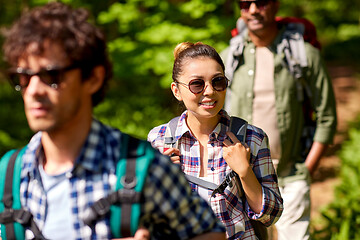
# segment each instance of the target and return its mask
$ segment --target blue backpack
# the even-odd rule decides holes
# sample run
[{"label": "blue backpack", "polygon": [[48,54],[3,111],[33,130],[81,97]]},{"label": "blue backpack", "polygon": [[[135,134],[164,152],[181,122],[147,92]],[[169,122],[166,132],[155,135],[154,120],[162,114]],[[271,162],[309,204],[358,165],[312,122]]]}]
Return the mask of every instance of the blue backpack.
[{"label": "blue backpack", "polygon": [[[110,211],[110,224],[112,236],[116,238],[133,236],[138,227],[140,216],[141,198],[141,194],[147,174],[148,168],[155,156],[155,151],[148,142],[134,138],[123,133],[121,143],[121,155],[116,167],[116,174],[117,178],[116,191],[97,201],[89,208],[83,222],[90,226],[98,220],[103,219]],[[20,197],[20,178],[22,162],[22,157],[27,147],[17,150],[12,150],[6,153],[0,161],[0,213],[1,235],[1,240],[25,239],[25,228],[29,228],[34,233],[35,239],[45,239],[41,232],[34,222],[32,214],[21,206]]]}]

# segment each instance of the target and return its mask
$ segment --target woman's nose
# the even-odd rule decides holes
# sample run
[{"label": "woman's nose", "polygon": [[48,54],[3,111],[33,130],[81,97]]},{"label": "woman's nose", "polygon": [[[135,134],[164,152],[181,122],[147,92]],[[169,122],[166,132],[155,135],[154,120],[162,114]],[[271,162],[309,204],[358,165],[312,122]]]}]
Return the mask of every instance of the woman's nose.
[{"label": "woman's nose", "polygon": [[213,94],[214,90],[215,91],[210,83],[206,84],[205,83],[203,94],[205,95],[209,95]]}]

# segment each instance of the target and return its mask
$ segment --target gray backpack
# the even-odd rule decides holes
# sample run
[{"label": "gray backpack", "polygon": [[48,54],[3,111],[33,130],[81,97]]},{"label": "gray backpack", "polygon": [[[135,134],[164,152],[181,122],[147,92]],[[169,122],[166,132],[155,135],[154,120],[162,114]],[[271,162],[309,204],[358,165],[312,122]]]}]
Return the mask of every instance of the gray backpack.
[{"label": "gray backpack", "polygon": [[[312,145],[316,127],[316,123],[314,117],[314,110],[311,104],[312,94],[309,86],[305,80],[304,72],[308,65],[305,48],[305,39],[315,47],[320,49],[320,44],[316,38],[316,30],[314,25],[309,21],[305,19],[295,18],[277,18],[277,22],[284,24],[286,26],[281,43],[277,47],[277,52],[284,52],[284,62],[292,75],[296,81],[297,97],[298,101],[302,103],[305,124],[303,130],[301,142],[302,143],[301,152],[302,159],[305,159]],[[231,86],[235,70],[240,66],[245,45],[245,40],[248,34],[248,30],[244,21],[240,18],[239,18],[234,36],[230,41],[229,51],[226,57],[225,74],[229,80],[229,86]],[[229,111],[231,100],[231,88],[229,88],[226,96],[225,109]]]}]

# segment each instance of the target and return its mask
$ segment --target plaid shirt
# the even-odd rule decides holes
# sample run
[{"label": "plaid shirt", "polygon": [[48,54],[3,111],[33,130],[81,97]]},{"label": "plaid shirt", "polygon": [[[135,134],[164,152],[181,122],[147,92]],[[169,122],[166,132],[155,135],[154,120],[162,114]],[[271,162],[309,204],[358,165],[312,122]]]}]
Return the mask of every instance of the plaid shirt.
[{"label": "plaid shirt", "polygon": [[[156,157],[150,165],[143,192],[144,200],[141,209],[140,225],[144,226],[150,230],[154,239],[155,227],[159,223],[171,230],[180,239],[187,239],[201,233],[212,231],[217,232],[224,232],[225,230],[221,223],[217,220],[205,201],[193,194],[180,168],[170,162],[168,158],[164,157],[160,153],[156,153]],[[120,154],[120,144],[121,132],[106,126],[93,119],[90,133],[75,163],[74,168],[67,176],[69,181],[71,210],[72,214],[73,232],[74,239],[110,239],[111,235],[108,218],[98,221],[93,229],[85,225],[81,219],[86,209],[99,199],[107,195],[114,190],[116,181],[116,164]],[[42,133],[38,132],[31,140],[23,157],[23,163],[21,175],[21,202],[23,206],[31,211],[38,226],[41,230],[46,220],[47,208],[46,195],[42,185],[38,167],[39,161],[43,156],[41,142]]]},{"label": "plaid shirt", "polygon": [[[259,182],[262,186],[263,196],[263,206],[261,211],[258,215],[249,207],[248,203],[243,201],[235,184],[226,188],[224,194],[217,194],[209,200],[213,210],[226,227],[227,235],[228,239],[257,239],[250,223],[249,219],[255,219],[267,226],[273,225],[279,218],[283,210],[282,199],[278,187],[276,174],[271,159],[267,136],[262,130],[251,125],[248,125],[246,136],[246,142],[251,149],[251,153],[250,164]],[[231,170],[223,158],[223,142],[229,127],[229,117],[224,110],[220,111],[221,118],[218,124],[209,137],[208,148],[208,160],[207,173],[213,183],[220,184]],[[185,111],[179,119],[175,134],[181,154],[180,158],[182,170],[187,174],[198,177],[200,172],[200,149],[198,140],[193,136],[186,123],[186,118],[187,112]],[[164,152],[164,137],[167,126],[166,123],[151,130],[147,140],[151,142],[153,147],[158,148],[160,152]],[[191,183],[193,191],[197,191],[197,186]],[[211,195],[211,191],[209,191],[209,196]]]}]

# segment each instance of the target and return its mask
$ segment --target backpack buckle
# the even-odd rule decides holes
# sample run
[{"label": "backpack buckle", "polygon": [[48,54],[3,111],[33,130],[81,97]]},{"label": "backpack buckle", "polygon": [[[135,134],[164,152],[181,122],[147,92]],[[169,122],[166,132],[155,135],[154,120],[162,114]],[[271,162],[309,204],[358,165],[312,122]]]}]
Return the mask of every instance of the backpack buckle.
[{"label": "backpack buckle", "polygon": [[100,199],[94,203],[91,207],[96,212],[98,216],[102,217],[108,213],[110,209],[111,204],[110,203],[106,198],[102,198]]},{"label": "backpack buckle", "polygon": [[128,189],[124,188],[117,191],[117,195],[118,201],[119,203],[128,204],[133,203],[140,202],[140,194],[138,193],[133,189]]},{"label": "backpack buckle", "polygon": [[23,209],[19,209],[21,210],[15,210],[15,215],[14,220],[19,223],[23,225],[29,223],[32,216],[31,212],[27,211]]},{"label": "backpack buckle", "polygon": [[126,176],[124,176],[120,179],[120,183],[123,185],[124,189],[131,189],[135,188],[135,187],[137,183],[137,181],[136,177],[134,177],[130,180],[132,181],[127,182]]},{"label": "backpack buckle", "polygon": [[84,223],[89,226],[92,227],[97,219],[101,219],[109,212],[111,204],[110,204],[109,200],[105,198],[102,198],[94,202],[92,206],[86,210],[83,219]]},{"label": "backpack buckle", "polygon": [[1,224],[5,224],[14,222],[14,209],[10,208],[5,208],[3,212],[3,213],[0,214],[0,222]]}]

